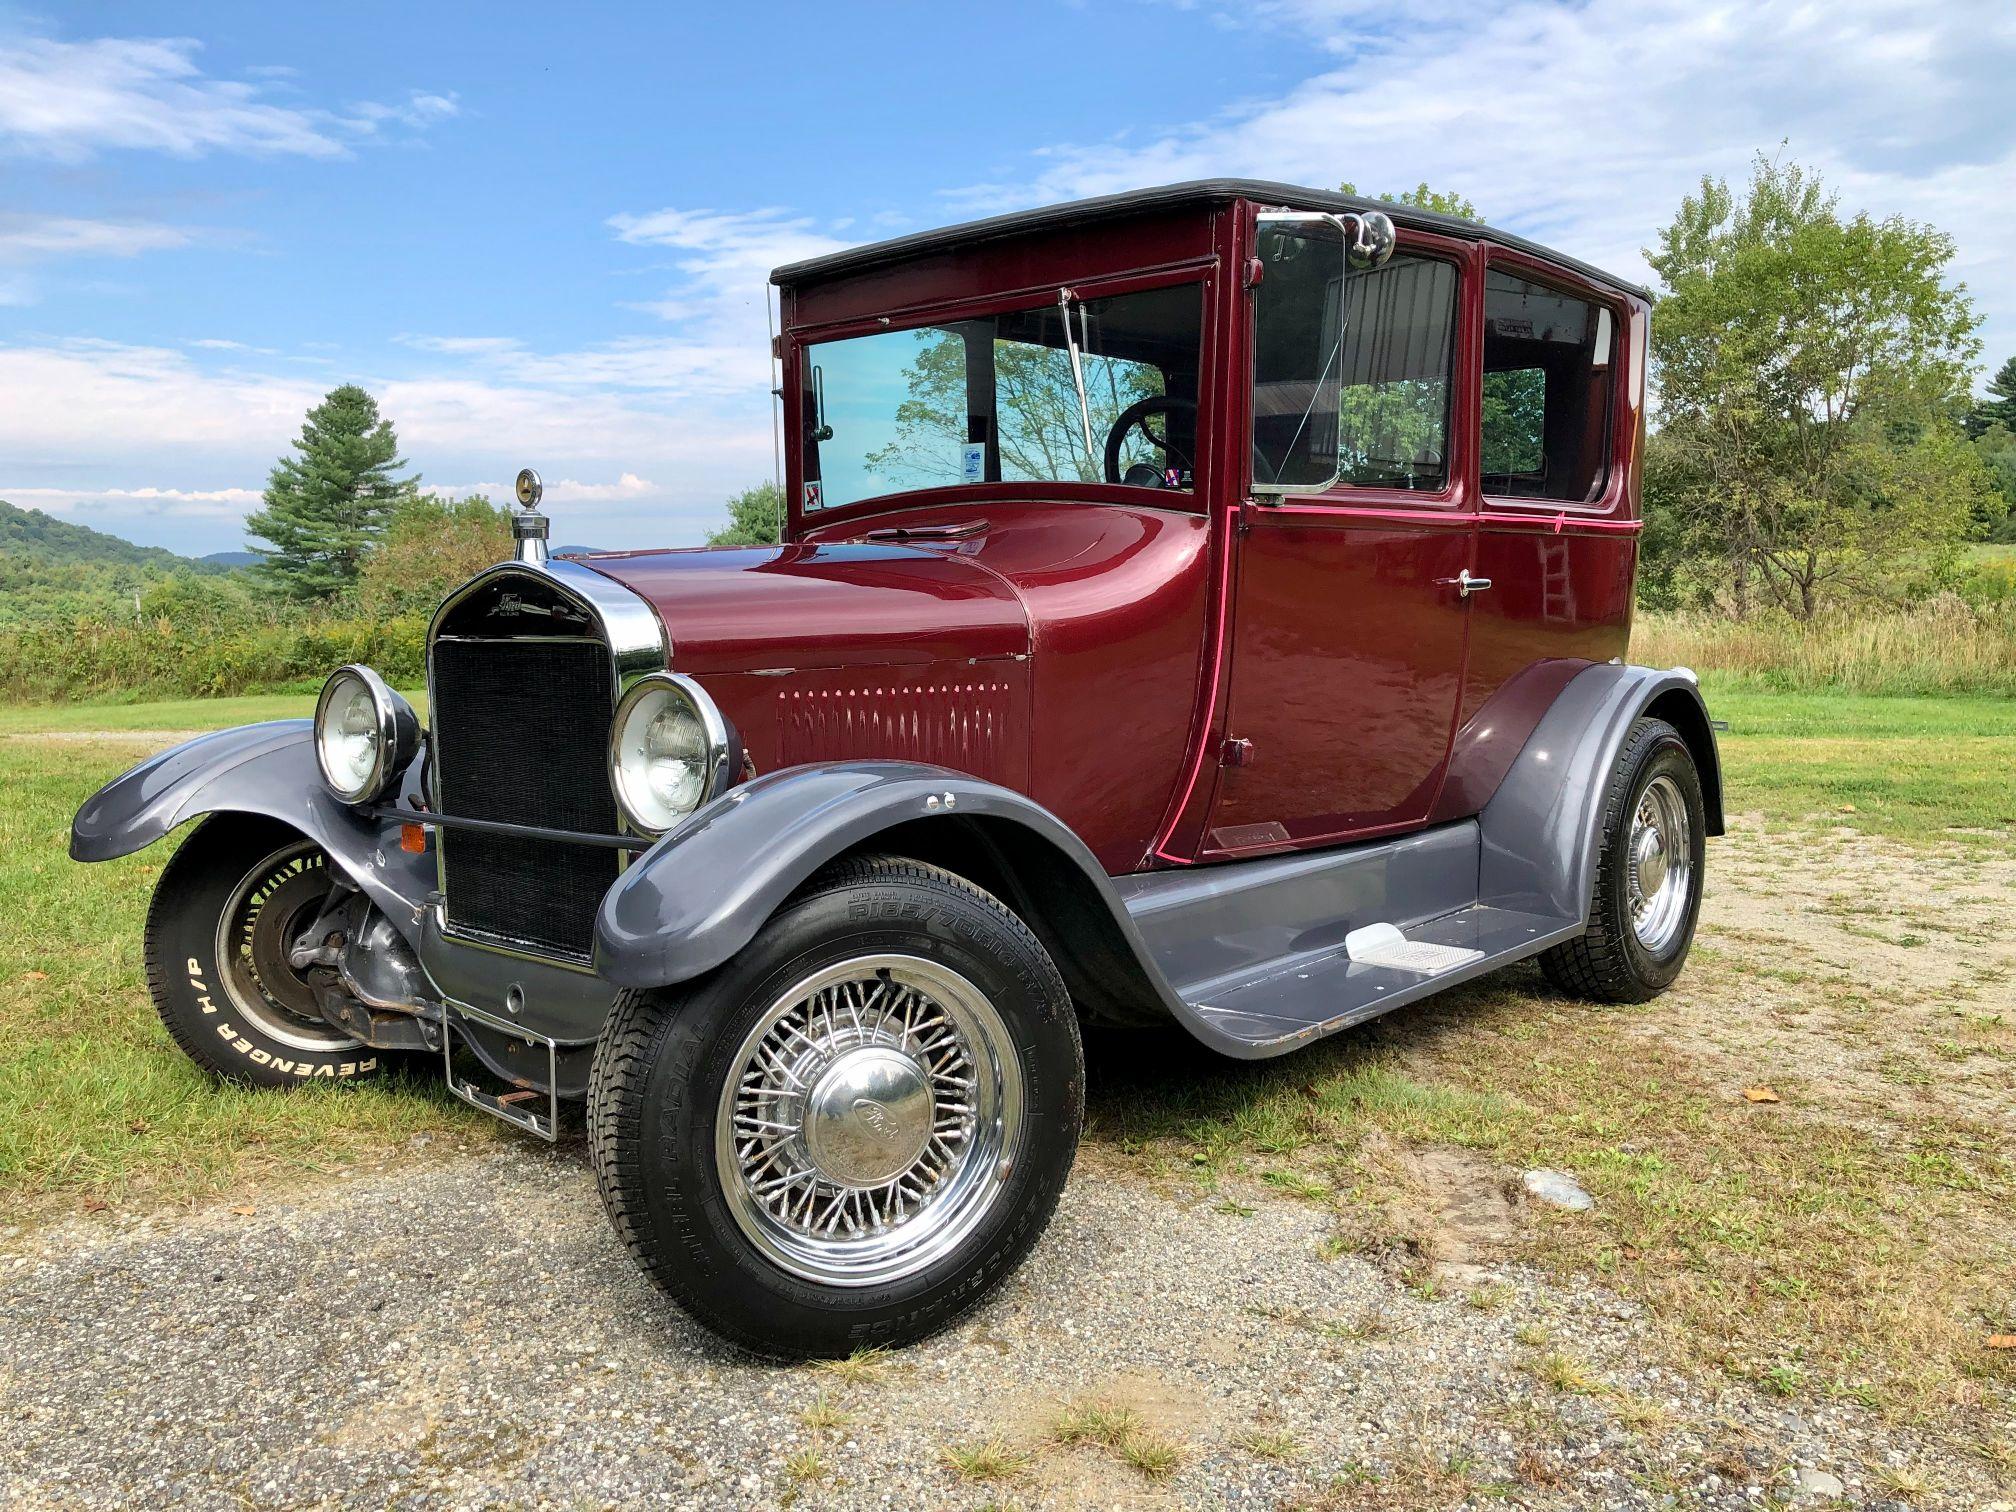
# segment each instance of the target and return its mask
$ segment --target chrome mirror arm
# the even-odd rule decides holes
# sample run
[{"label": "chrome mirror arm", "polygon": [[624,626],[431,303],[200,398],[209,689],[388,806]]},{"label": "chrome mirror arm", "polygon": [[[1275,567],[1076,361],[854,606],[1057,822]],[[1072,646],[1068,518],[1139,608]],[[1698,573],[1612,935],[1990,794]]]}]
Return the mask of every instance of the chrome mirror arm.
[{"label": "chrome mirror arm", "polygon": [[[1080,414],[1084,448],[1087,460],[1095,463],[1099,461],[1094,449],[1089,416],[1089,405],[1082,367],[1080,344],[1072,329],[1071,314],[1072,294],[1068,288],[1061,288],[1058,293],[1058,303],[1067,343]],[[1080,305],[1081,315],[1084,308],[1081,301]]]}]

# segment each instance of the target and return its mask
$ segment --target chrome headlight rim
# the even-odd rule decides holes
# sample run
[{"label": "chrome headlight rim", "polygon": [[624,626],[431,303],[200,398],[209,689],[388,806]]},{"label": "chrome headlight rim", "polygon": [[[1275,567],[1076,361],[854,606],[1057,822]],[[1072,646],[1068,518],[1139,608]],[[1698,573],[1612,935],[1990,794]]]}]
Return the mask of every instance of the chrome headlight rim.
[{"label": "chrome headlight rim", "polygon": [[[612,719],[607,754],[607,766],[612,793],[623,821],[639,834],[658,838],[679,826],[732,784],[742,765],[742,749],[738,732],[703,687],[689,675],[661,670],[640,677],[622,694]],[[646,703],[666,696],[683,702],[695,715],[703,731],[705,743],[701,791],[691,807],[672,815],[642,813],[630,790],[633,777],[625,766],[624,745],[632,724]]]},{"label": "chrome headlight rim", "polygon": [[[362,664],[347,664],[333,671],[324,683],[316,705],[311,734],[317,765],[327,788],[339,801],[355,807],[375,802],[400,780],[419,747],[419,720],[410,704],[370,667]],[[372,703],[375,738],[373,764],[362,785],[345,787],[330,767],[325,738],[325,720],[337,696],[351,682],[362,686]]]}]

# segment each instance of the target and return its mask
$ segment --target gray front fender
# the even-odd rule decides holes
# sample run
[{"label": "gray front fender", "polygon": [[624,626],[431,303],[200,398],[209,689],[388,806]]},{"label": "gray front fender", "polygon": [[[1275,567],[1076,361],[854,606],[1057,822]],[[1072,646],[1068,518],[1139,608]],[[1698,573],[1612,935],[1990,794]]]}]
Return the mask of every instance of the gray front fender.
[{"label": "gray front fender", "polygon": [[603,900],[596,927],[596,966],[603,978],[620,986],[646,988],[688,981],[733,957],[791,894],[827,862],[898,824],[920,821],[990,820],[1018,824],[1085,874],[1140,961],[1147,955],[1106,874],[1080,839],[1055,816],[1023,794],[941,767],[896,761],[814,763],[759,777],[714,801],[629,866]]},{"label": "gray front fender", "polygon": [[389,825],[360,816],[330,795],[314,757],[311,720],[295,719],[238,727],[203,735],[148,758],[86,799],[73,820],[69,854],[77,861],[106,861],[139,850],[191,819],[215,812],[242,812],[278,819],[314,839],[409,938],[433,879],[431,856],[412,856],[389,842]]}]

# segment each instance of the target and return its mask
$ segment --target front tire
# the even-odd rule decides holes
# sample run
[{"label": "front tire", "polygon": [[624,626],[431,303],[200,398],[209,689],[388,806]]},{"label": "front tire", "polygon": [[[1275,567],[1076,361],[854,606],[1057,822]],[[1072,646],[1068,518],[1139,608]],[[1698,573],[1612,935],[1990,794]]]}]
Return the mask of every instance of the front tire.
[{"label": "front tire", "polygon": [[379,1073],[380,1055],[323,1019],[310,986],[286,961],[287,946],[316,916],[332,886],[328,858],[316,843],[284,824],[253,816],[226,814],[207,818],[173,855],[156,885],[146,926],[145,955],[149,991],[164,1025],[190,1060],[222,1079],[260,1087],[288,1086],[311,1080],[359,1080]]},{"label": "front tire", "polygon": [[598,1186],[615,1229],[647,1275],[697,1320],[744,1349],[779,1358],[829,1357],[917,1340],[963,1317],[1023,1261],[1047,1225],[1073,1161],[1082,1117],[1083,1067],[1075,1012],[1053,962],[1021,920],[988,894],[943,869],[899,858],[863,858],[836,865],[795,898],[726,966],[681,990],[623,994],[603,1034],[591,1077],[588,1128]]},{"label": "front tire", "polygon": [[1705,811],[1698,769],[1682,735],[1668,722],[1647,716],[1636,721],[1628,733],[1606,789],[1601,850],[1587,933],[1541,954],[1540,963],[1552,985],[1570,995],[1606,1002],[1644,1002],[1664,991],[1683,968],[1698,921],[1704,874]]}]

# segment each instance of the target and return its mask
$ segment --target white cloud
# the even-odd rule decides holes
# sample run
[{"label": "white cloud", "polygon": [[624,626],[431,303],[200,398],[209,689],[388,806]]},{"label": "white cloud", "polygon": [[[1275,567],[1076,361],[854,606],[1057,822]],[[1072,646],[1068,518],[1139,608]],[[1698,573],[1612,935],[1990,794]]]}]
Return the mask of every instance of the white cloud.
[{"label": "white cloud", "polygon": [[249,488],[191,489],[147,487],[79,490],[54,487],[33,487],[8,489],[0,496],[17,506],[61,514],[109,511],[124,515],[142,514],[180,518],[236,520],[260,503],[261,492]]},{"label": "white cloud", "polygon": [[456,355],[489,356],[518,350],[522,344],[515,338],[487,336],[445,336],[410,334],[402,333],[393,338],[399,343],[427,352]]},{"label": "white cloud", "polygon": [[[186,351],[94,341],[0,347],[0,465],[0,497],[62,511],[90,510],[105,529],[131,520],[142,536],[189,551],[235,545],[237,520],[254,505],[268,468],[292,444],[305,410],[320,400],[329,382],[263,367],[213,368]],[[689,544],[718,519],[723,497],[772,473],[772,439],[765,391],[713,399],[651,390],[521,381],[482,356],[480,373],[461,369],[458,354],[443,354],[444,369],[416,376],[357,375],[396,425],[404,453],[425,479],[506,478],[528,463],[556,476],[546,493],[565,539],[614,546]],[[501,483],[444,485],[505,498]],[[232,364],[258,358],[258,353],[211,348]],[[165,530],[162,519],[186,522]]]},{"label": "white cloud", "polygon": [[[614,482],[592,483],[565,478],[543,483],[543,505],[647,499],[663,492],[659,484],[625,471]],[[429,484],[438,492],[457,498],[480,493],[495,500],[509,500],[513,495],[513,486],[494,480],[473,483]]]},{"label": "white cloud", "polygon": [[17,212],[0,212],[0,260],[18,262],[59,257],[105,256],[126,258],[150,251],[172,249],[188,245],[193,238],[188,229],[149,222],[100,220],[59,216],[40,216]]},{"label": "white cloud", "polygon": [[200,44],[188,38],[102,38],[73,42],[18,36],[0,39],[0,146],[72,162],[105,150],[147,150],[194,158],[211,152],[332,158],[347,155],[353,142],[381,135],[389,125],[417,131],[459,112],[453,95],[413,90],[403,101],[359,104],[342,113],[276,101],[269,70],[257,82],[208,77],[196,62]]},{"label": "white cloud", "polygon": [[1283,0],[1224,13],[1230,21],[1288,27],[1317,45],[1320,71],[1276,97],[1247,101],[1188,125],[1113,141],[1049,145],[1020,182],[972,185],[950,197],[962,209],[989,211],[1196,177],[1241,174],[1328,186],[1347,178],[1376,193],[1425,181],[1469,196],[1489,219],[1629,276],[1647,276],[1638,255],[1705,172],[1741,180],[1755,151],[1779,149],[1823,173],[1851,207],[1927,220],[1954,234],[1961,248],[1954,272],[1968,281],[1995,325],[1994,350],[2016,341],[2016,114],[2008,110],[2008,79],[2016,76],[2016,8],[2001,0],[1930,7],[1898,0],[1845,0],[1824,7],[1788,0],[1741,4],[1651,0],[1572,6],[1517,0],[1483,6],[1440,3],[1400,11],[1363,0]]}]

